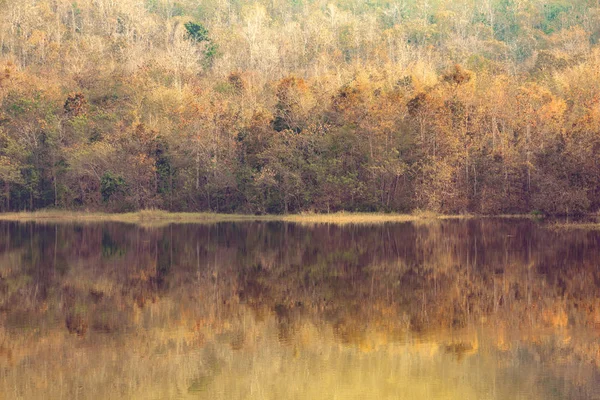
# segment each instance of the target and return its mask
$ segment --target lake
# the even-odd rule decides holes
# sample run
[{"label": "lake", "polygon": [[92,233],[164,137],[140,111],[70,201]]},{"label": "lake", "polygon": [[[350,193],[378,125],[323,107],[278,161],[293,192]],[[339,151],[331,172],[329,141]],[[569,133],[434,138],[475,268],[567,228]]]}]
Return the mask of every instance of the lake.
[{"label": "lake", "polygon": [[467,219],[370,225],[306,225],[277,222],[255,222],[153,226],[113,223],[84,224],[0,223],[0,399],[312,399],[600,399],[600,231],[551,229],[543,223],[522,219]]}]

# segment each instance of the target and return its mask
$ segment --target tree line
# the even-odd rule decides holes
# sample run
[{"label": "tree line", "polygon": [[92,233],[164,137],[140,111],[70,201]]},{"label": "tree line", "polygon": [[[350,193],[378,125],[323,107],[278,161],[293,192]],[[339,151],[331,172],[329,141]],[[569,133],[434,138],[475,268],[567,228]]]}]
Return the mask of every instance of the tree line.
[{"label": "tree line", "polygon": [[409,212],[416,209],[450,213],[471,212],[489,214],[539,211],[556,215],[597,211],[600,204],[599,128],[600,118],[600,6],[596,1],[528,0],[443,1],[359,0],[230,1],[114,0],[26,0],[17,2],[0,1],[0,210],[54,208],[120,211],[154,208],[173,210],[262,213],[353,211]]}]

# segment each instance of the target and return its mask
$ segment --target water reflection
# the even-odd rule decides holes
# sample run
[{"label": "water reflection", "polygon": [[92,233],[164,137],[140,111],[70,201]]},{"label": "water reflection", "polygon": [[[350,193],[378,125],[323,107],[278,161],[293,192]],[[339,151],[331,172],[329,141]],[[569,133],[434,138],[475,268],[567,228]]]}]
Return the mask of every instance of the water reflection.
[{"label": "water reflection", "polygon": [[363,226],[304,226],[280,223],[231,223],[211,225],[173,225],[161,228],[146,228],[123,224],[67,225],[0,223],[0,398],[85,398],[318,399],[589,399],[600,398],[600,232],[548,230],[532,221],[485,219]]}]

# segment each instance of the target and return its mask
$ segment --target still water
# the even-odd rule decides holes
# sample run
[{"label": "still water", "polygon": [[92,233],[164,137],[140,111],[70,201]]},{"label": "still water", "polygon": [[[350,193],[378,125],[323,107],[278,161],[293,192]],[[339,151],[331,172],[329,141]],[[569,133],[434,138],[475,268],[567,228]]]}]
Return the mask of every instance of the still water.
[{"label": "still water", "polygon": [[377,399],[600,399],[600,232],[580,230],[557,231],[530,220],[466,220],[350,226],[319,225],[307,226],[283,223],[233,223],[147,227],[115,223],[74,225],[70,224],[0,223],[0,399]]}]

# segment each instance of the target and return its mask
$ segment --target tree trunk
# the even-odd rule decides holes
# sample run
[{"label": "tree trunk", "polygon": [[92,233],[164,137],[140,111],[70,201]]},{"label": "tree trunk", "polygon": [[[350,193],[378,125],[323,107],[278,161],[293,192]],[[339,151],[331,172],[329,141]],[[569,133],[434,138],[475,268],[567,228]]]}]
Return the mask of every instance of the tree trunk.
[{"label": "tree trunk", "polygon": [[526,153],[527,173],[527,188],[528,192],[530,192],[531,186],[531,178],[530,157],[530,126],[528,123],[526,133],[527,131],[526,140],[527,145],[526,149]]},{"label": "tree trunk", "polygon": [[200,142],[198,138],[196,141],[196,188],[197,192],[199,190],[200,182]]},{"label": "tree trunk", "polygon": [[53,174],[54,192],[54,206],[57,207],[58,207],[57,196],[57,182],[56,173],[55,170]]}]

